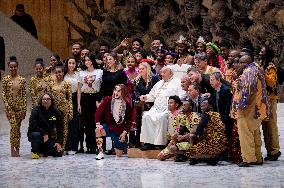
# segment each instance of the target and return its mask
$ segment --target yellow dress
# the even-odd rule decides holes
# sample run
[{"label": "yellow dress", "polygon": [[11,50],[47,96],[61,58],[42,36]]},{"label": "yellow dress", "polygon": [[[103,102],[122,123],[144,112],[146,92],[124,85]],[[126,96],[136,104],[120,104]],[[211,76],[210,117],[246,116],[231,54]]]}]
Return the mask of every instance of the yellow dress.
[{"label": "yellow dress", "polygon": [[54,81],[50,81],[49,83],[48,81],[48,90],[53,96],[55,100],[55,104],[58,109],[62,114],[63,118],[64,134],[62,147],[65,148],[66,140],[67,140],[68,128],[69,121],[72,119],[73,115],[72,96],[71,86],[68,82],[64,81],[59,85],[56,85]]},{"label": "yellow dress", "polygon": [[12,147],[19,148],[20,146],[20,128],[22,120],[25,118],[26,114],[27,107],[26,86],[26,79],[20,76],[17,76],[13,83],[12,79],[10,75],[8,75],[3,78],[2,83],[2,97],[4,102],[5,108],[6,113],[12,113],[12,117],[9,121],[10,125],[10,142]]},{"label": "yellow dress", "polygon": [[38,101],[40,97],[47,89],[47,84],[45,79],[43,78],[39,78],[35,76],[31,78],[30,83],[30,87],[29,87],[31,95],[32,108],[33,108],[38,105]]}]

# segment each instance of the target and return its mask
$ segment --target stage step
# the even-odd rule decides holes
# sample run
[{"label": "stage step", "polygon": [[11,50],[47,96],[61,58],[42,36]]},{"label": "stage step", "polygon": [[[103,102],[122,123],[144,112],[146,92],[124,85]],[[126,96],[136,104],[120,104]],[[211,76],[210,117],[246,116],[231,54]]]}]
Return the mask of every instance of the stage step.
[{"label": "stage step", "polygon": [[128,157],[131,158],[142,158],[153,159],[157,159],[157,156],[160,152],[160,150],[153,150],[141,151],[140,149],[136,148],[128,148]]}]

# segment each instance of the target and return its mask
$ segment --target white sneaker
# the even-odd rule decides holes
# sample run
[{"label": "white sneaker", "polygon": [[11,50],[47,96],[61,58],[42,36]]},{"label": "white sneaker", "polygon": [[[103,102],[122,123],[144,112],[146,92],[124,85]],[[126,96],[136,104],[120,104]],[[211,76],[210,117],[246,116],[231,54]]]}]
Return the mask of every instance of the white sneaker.
[{"label": "white sneaker", "polygon": [[77,153],[74,151],[69,151],[68,154],[71,155],[75,155]]},{"label": "white sneaker", "polygon": [[96,158],[96,160],[99,160],[104,159],[104,154],[101,152],[100,151]]}]

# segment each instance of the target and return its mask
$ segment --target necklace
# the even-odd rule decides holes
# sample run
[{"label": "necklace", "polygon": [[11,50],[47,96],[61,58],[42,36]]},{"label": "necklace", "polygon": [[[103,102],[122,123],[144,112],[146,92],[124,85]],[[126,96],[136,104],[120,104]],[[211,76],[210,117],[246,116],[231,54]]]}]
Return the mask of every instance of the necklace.
[{"label": "necklace", "polygon": [[[115,99],[113,98],[111,102],[111,110],[113,117],[117,124],[121,124],[124,120],[126,108],[126,102],[124,100],[120,99]],[[119,102],[119,106],[117,110],[117,114],[116,111],[115,106],[115,102]]]}]

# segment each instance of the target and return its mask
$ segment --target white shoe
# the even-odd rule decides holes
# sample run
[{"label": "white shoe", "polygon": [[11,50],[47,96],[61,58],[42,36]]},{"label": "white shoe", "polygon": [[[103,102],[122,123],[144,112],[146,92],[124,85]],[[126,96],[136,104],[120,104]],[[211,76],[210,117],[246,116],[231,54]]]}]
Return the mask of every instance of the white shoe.
[{"label": "white shoe", "polygon": [[74,151],[69,151],[68,154],[71,155],[75,155],[77,153]]},{"label": "white shoe", "polygon": [[104,154],[101,152],[100,151],[96,158],[96,160],[99,160],[104,159]]}]

